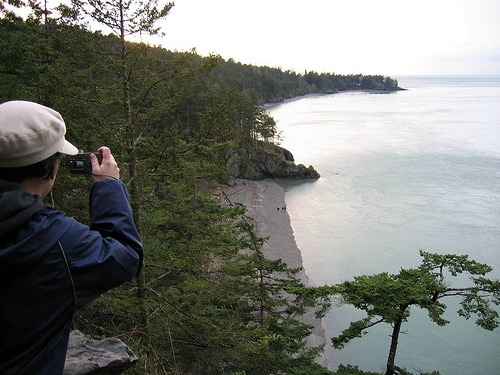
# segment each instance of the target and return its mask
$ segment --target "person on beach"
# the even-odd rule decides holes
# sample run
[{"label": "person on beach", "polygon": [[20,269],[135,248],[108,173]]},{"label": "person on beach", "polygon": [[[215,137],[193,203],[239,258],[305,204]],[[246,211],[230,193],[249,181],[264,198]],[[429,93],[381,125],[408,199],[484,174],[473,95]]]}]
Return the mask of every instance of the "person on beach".
[{"label": "person on beach", "polygon": [[106,291],[133,279],[139,271],[143,256],[142,245],[133,220],[126,187],[119,179],[119,168],[109,148],[101,146],[102,160],[100,165],[95,155],[91,156],[93,183],[90,192],[90,227],[43,203],[43,198],[51,191],[57,175],[61,154],[74,155],[79,150],[65,139],[66,126],[59,113],[47,107],[29,101],[10,101],[0,104],[0,337],[0,374],[53,375],[62,374],[74,312]]}]

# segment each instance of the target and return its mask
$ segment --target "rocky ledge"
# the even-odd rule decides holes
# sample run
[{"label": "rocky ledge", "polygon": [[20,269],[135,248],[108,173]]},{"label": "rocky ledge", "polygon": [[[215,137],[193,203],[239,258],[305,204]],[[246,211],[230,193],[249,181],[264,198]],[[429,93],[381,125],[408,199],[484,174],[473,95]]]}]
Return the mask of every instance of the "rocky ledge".
[{"label": "rocky ledge", "polygon": [[66,361],[63,375],[85,375],[108,374],[120,374],[127,369],[136,363],[138,359],[128,346],[120,340],[116,338],[109,338],[101,340],[94,340],[85,336],[79,330],[73,330],[70,335]]},{"label": "rocky ledge", "polygon": [[317,179],[321,175],[311,166],[307,167],[302,164],[295,164],[294,158],[291,152],[281,147],[271,143],[259,142],[252,151],[231,149],[228,153],[227,164],[228,171],[232,178],[238,178],[258,181],[269,178],[274,179],[278,178],[299,180],[304,179]]}]

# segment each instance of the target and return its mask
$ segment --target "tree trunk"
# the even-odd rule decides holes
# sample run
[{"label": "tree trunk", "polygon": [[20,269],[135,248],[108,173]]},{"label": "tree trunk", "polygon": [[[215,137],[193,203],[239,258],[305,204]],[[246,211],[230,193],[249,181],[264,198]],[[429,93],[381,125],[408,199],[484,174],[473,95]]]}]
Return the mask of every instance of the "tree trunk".
[{"label": "tree trunk", "polygon": [[[141,219],[140,215],[141,209],[139,201],[139,188],[137,180],[137,169],[136,171],[137,161],[134,149],[134,142],[135,132],[134,125],[132,121],[132,113],[130,97],[130,83],[127,60],[127,56],[125,34],[125,27],[122,1],[120,1],[120,31],[121,53],[121,69],[123,89],[123,107],[125,119],[125,146],[128,156],[128,166],[130,182],[130,197],[133,216],[135,224],[139,233],[141,232]],[[145,275],[144,264],[142,264],[137,279],[138,293],[138,297],[142,299],[145,297]],[[147,314],[144,312],[143,320],[146,327],[148,326]]]},{"label": "tree trunk", "polygon": [[259,278],[260,296],[260,326],[263,327],[264,325],[264,299],[263,294],[264,284],[263,271],[261,268],[259,271]]},{"label": "tree trunk", "polygon": [[[127,60],[127,56],[125,34],[125,24],[123,10],[124,4],[120,0],[120,29],[122,82],[123,86],[123,106],[125,118],[125,145],[128,155],[128,164],[130,183],[130,197],[133,216],[138,232],[141,233],[141,220],[140,215],[141,209],[139,201],[139,188],[137,180],[137,169],[136,171],[137,161],[134,148],[135,129],[132,120],[132,113],[130,97],[130,83]],[[142,299],[145,295],[145,282],[144,265],[142,265],[137,279],[138,287],[138,296]]]},{"label": "tree trunk", "polygon": [[394,375],[395,367],[395,360],[398,342],[401,327],[404,313],[407,307],[408,306],[401,306],[401,316],[396,321],[393,328],[392,336],[391,340],[391,344],[387,361],[387,366],[386,370],[385,375]]}]

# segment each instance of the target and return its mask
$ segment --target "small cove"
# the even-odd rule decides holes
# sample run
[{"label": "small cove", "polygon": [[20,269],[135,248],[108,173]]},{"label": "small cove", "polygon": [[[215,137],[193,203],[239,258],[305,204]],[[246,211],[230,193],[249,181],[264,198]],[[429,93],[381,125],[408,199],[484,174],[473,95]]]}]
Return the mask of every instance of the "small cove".
[{"label": "small cove", "polygon": [[[272,107],[270,111],[284,137],[282,145],[293,153],[297,163],[311,164],[323,175],[318,181],[286,183],[286,202],[297,244],[302,254],[305,270],[313,285],[331,284],[350,279],[357,275],[384,272],[398,272],[400,267],[417,267],[420,261],[418,250],[466,254],[497,269],[490,277],[500,277],[500,111],[500,81],[498,77],[406,77],[399,80],[400,85],[410,90],[389,94],[347,93],[310,97]],[[444,327],[439,327],[430,321],[424,312],[414,309],[409,321],[403,328],[407,333],[402,335],[397,361],[400,366],[425,371],[439,370],[442,375],[496,374],[500,365],[500,336],[498,331],[488,332],[457,316],[457,301],[448,301],[447,318],[453,322]],[[340,363],[359,365],[362,370],[380,371],[384,366],[387,353],[390,327],[378,326],[361,339],[355,340],[342,351],[327,349],[332,370]],[[347,306],[334,309],[323,321],[327,339],[340,333],[360,313]]]}]

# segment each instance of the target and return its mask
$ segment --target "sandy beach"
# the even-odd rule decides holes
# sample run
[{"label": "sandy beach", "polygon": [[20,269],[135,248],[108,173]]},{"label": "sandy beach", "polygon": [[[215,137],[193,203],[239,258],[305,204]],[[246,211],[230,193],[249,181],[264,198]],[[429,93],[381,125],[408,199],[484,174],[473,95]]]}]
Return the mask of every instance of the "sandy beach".
[{"label": "sandy beach", "polygon": [[[232,181],[224,191],[231,203],[244,206],[247,210],[249,215],[254,218],[257,234],[262,237],[269,237],[263,247],[264,254],[270,259],[280,259],[291,268],[303,267],[301,252],[297,246],[291,224],[289,215],[286,209],[285,194],[284,188],[272,180],[253,181],[240,179]],[[314,313],[310,312],[304,316],[304,321],[314,326],[313,333],[307,342],[311,345],[317,346],[326,344],[325,333],[320,320],[314,317]],[[304,269],[299,274],[301,280],[304,284],[309,285],[309,281]]]},{"label": "sandy beach", "polygon": [[[270,259],[281,259],[291,268],[303,267],[301,253],[296,244],[288,213],[286,210],[283,187],[271,180],[256,181],[244,180],[239,180],[234,180],[229,188],[225,189],[225,193],[230,200],[232,204],[241,205],[247,209],[249,215],[254,218],[257,234],[262,237],[269,237],[263,247],[264,254]],[[308,283],[308,278],[303,270],[299,276],[304,283]]]}]

